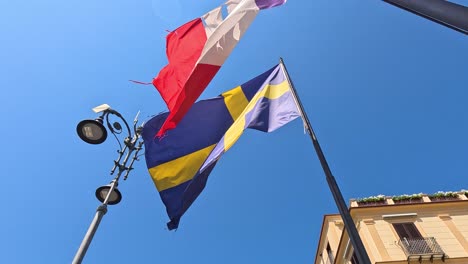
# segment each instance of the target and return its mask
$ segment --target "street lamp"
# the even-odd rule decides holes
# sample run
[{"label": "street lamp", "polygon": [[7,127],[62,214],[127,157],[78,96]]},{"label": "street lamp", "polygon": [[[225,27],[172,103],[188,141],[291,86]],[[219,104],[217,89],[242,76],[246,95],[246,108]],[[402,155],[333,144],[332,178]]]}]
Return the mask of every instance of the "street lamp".
[{"label": "street lamp", "polygon": [[[103,203],[107,197],[111,188],[111,184],[110,184],[99,187],[96,191],[96,196],[99,201]],[[117,188],[118,187],[114,187],[114,189],[109,196],[108,201],[107,199],[107,204],[112,205],[118,204],[121,200],[122,196],[120,192]]]},{"label": "street lamp", "polygon": [[[92,221],[74,258],[72,263],[77,264],[81,263],[98,227],[102,218],[107,212],[107,205],[114,205],[119,203],[122,199],[122,195],[118,189],[118,181],[125,171],[124,180],[126,180],[130,172],[133,168],[133,164],[138,158],[138,152],[142,149],[143,141],[140,140],[142,127],[137,127],[139,112],[136,116],[133,123],[133,130],[131,130],[127,122],[120,113],[113,109],[107,104],[103,104],[92,109],[96,113],[102,113],[99,117],[93,120],[83,120],[77,126],[77,132],[79,137],[84,141],[90,144],[101,144],[107,139],[107,129],[114,135],[118,142],[120,147],[118,160],[114,160],[114,165],[110,173],[112,176],[118,168],[116,175],[110,184],[99,187],[95,193],[97,198],[102,204],[98,206],[95,216]],[[123,148],[118,136],[123,130],[119,122],[110,123],[109,115],[116,116],[122,120],[125,125],[127,134],[123,141],[124,143]],[[104,126],[104,120],[107,128]],[[127,167],[127,163],[131,160]]]},{"label": "street lamp", "polygon": [[94,120],[84,120],[80,122],[77,126],[77,132],[80,138],[84,141],[91,144],[100,144],[104,142],[106,140],[107,136],[107,131],[104,126],[103,123],[103,118],[102,116]]}]

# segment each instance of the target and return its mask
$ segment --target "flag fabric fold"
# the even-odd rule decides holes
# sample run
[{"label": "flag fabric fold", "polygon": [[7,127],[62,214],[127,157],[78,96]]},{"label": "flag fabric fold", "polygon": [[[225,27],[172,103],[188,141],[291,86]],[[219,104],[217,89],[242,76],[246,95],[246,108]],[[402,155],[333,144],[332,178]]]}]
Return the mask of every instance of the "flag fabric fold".
[{"label": "flag fabric fold", "polygon": [[166,45],[166,51],[169,63],[165,66],[153,80],[153,84],[159,92],[167,105],[170,113],[158,132],[156,136],[162,136],[167,130],[175,128],[192,105],[208,85],[213,78],[261,9],[265,9],[284,4],[285,0],[230,0],[225,3],[228,11],[226,18],[222,18],[222,6],[216,8],[204,15],[185,24],[168,34]]},{"label": "flag fabric fold", "polygon": [[154,133],[159,130],[168,117],[169,113],[163,113],[152,118],[144,124],[142,135],[145,143],[145,156],[148,169],[164,204],[170,220],[167,227],[171,230],[178,227],[180,219],[204,188],[210,173],[223,153],[227,151],[237,140],[246,128],[250,128],[266,132],[271,132],[300,116],[298,109],[293,97],[290,86],[280,65],[277,65],[268,71],[245,83],[214,98],[200,101],[194,104],[176,128],[168,131],[163,138],[155,138]]}]

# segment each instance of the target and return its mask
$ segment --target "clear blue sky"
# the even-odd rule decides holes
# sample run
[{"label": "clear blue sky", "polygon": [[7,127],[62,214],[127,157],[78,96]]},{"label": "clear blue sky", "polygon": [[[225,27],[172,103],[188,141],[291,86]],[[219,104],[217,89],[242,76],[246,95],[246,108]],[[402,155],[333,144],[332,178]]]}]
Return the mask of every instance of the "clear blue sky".
[{"label": "clear blue sky", "polygon": [[[427,193],[468,189],[468,38],[464,35],[396,8],[378,0],[352,1],[290,1],[283,6],[261,12],[201,98],[213,97],[250,79],[273,66],[283,57],[346,200],[380,194]],[[30,1],[0,1],[0,110],[2,139],[0,199],[3,213],[0,219],[0,263],[70,263],[99,204],[94,195],[95,189],[111,181],[110,172],[118,145],[111,136],[103,145],[93,146],[80,141],[76,134],[76,124],[83,119],[96,117],[90,108],[106,102],[130,120],[141,109],[141,121],[167,109],[153,86],[134,85],[129,79],[150,81],[165,64],[165,29],[171,30],[221,4],[222,0],[191,1],[187,0],[143,0],[133,1],[109,0]],[[122,203],[109,207],[83,263],[311,263],[315,255],[323,215],[338,212],[309,138],[304,134],[301,121],[297,120],[272,134],[249,130],[221,160],[212,173],[206,189],[185,215],[177,232],[166,231],[167,215],[142,159],[126,181],[121,183]]]}]

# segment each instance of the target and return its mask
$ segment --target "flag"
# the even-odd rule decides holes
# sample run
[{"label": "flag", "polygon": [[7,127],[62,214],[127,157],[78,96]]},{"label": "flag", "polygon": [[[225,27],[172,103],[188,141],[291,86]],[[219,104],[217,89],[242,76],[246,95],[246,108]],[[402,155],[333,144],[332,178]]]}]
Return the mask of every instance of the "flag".
[{"label": "flag", "polygon": [[205,187],[209,175],[218,160],[237,140],[246,127],[266,132],[271,132],[300,116],[299,112],[289,85],[281,66],[278,65],[244,84],[226,92],[215,98],[200,101],[194,104],[176,128],[168,131],[163,138],[155,138],[154,133],[158,131],[168,117],[168,113],[157,115],[144,124],[142,134],[145,144],[145,156],[148,169],[164,204],[170,220],[167,227],[171,230],[177,228],[181,217],[186,211]]},{"label": "flag", "polygon": [[166,51],[169,63],[163,68],[152,82],[161,95],[169,110],[170,114],[156,136],[162,136],[167,130],[172,129],[176,126],[211,81],[260,10],[283,4],[287,0],[230,0],[225,3],[228,13],[225,19],[222,18],[222,6],[218,7],[204,15],[185,24],[173,31],[167,36]]}]

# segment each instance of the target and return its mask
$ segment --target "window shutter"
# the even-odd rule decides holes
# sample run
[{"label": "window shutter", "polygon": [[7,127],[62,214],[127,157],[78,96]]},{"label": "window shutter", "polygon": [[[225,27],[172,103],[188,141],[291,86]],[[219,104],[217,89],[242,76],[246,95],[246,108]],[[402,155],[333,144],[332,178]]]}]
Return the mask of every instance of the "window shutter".
[{"label": "window shutter", "polygon": [[417,229],[414,223],[405,223],[404,225],[406,230],[409,235],[409,238],[422,238],[421,234],[420,233]]},{"label": "window shutter", "polygon": [[397,224],[393,224],[393,226],[395,229],[400,239],[406,238],[410,239],[411,238],[422,238],[421,234],[419,232],[414,224],[415,223],[399,223]]},{"label": "window shutter", "polygon": [[403,224],[393,224],[393,226],[397,233],[401,240],[402,239],[405,237],[409,237],[407,235],[404,227]]}]

